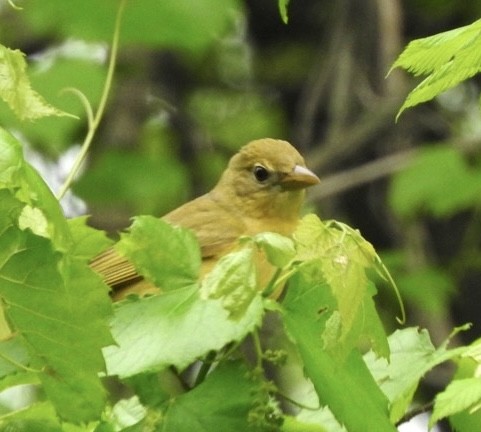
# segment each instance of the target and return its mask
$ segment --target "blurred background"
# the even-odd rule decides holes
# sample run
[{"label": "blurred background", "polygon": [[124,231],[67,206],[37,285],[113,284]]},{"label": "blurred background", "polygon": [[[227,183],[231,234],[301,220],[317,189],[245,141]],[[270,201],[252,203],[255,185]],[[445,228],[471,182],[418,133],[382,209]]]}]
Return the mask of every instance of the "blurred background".
[{"label": "blurred background", "polygon": [[[481,332],[481,193],[479,79],[470,80],[426,104],[405,111],[396,122],[395,117],[407,93],[420,81],[401,70],[388,71],[408,41],[472,23],[481,15],[481,3],[444,0],[291,0],[288,8],[289,24],[282,23],[276,0],[163,0],[129,1],[123,22],[117,70],[106,112],[81,175],[64,203],[67,215],[91,214],[91,225],[115,233],[129,225],[131,216],[142,214],[162,215],[193,197],[208,191],[215,183],[231,155],[249,140],[264,137],[287,139],[303,153],[308,164],[324,182],[309,194],[308,211],[315,211],[322,219],[337,219],[359,229],[381,255],[401,289],[408,309],[408,325],[427,327],[437,346],[458,326],[471,321],[473,328],[459,336],[459,344],[476,340]],[[86,131],[85,113],[75,96],[60,91],[67,87],[79,88],[96,108],[103,86],[117,0],[16,1],[24,9],[18,12],[0,0],[0,43],[27,54],[33,87],[52,104],[80,117],[79,121],[68,118],[50,118],[20,124],[4,104],[0,105],[0,124],[15,132],[25,142],[29,159],[41,170],[56,190],[69,170]],[[381,289],[378,302],[388,329],[395,329],[398,309],[391,292]],[[426,395],[445,386],[442,371],[427,381]]]}]

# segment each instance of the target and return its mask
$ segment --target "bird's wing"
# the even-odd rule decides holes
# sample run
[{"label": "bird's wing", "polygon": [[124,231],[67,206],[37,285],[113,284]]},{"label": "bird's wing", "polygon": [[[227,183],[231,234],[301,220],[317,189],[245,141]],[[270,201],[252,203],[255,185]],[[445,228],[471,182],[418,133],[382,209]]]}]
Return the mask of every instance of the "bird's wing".
[{"label": "bird's wing", "polygon": [[[199,242],[203,259],[212,259],[229,251],[235,245],[238,238],[246,232],[245,226],[241,220],[220,205],[208,194],[187,203],[166,215],[163,219],[170,223],[190,229],[194,232]],[[91,268],[100,273],[107,284],[114,288],[127,285],[141,279],[134,266],[129,260],[118,253],[113,247],[95,258],[90,264]]]},{"label": "bird's wing", "polygon": [[106,284],[112,287],[125,284],[139,279],[139,275],[131,262],[121,255],[113,248],[108,249],[93,259],[90,264],[90,267],[102,276]]}]

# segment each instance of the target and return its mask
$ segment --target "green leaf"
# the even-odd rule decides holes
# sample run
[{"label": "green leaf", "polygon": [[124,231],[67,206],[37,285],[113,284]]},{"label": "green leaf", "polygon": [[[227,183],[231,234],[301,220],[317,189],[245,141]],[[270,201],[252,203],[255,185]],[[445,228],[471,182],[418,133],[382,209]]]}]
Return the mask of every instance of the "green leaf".
[{"label": "green leaf", "polygon": [[448,216],[477,204],[481,190],[481,171],[468,165],[460,152],[451,146],[444,145],[422,149],[416,156],[411,166],[394,176],[391,186],[389,200],[392,207],[399,216],[406,218],[410,218],[423,211],[427,212],[437,217]]},{"label": "green leaf", "polygon": [[4,227],[0,239],[0,293],[6,306],[5,311],[13,330],[21,335],[31,356],[31,367],[40,371],[39,376],[45,390],[62,417],[74,421],[91,420],[99,416],[104,404],[104,392],[97,373],[103,370],[104,364],[100,349],[111,342],[105,321],[110,309],[105,286],[97,275],[86,266],[71,258],[63,257],[52,249],[49,240],[11,227]]},{"label": "green leaf", "polygon": [[[365,272],[371,269],[378,271],[379,260],[371,244],[364,240],[358,232],[342,224],[335,222],[322,223],[315,215],[307,215],[302,220],[294,234],[297,250],[297,259],[307,262],[314,262],[317,269],[312,274],[312,266],[300,265],[300,272],[311,272],[310,278],[320,280],[330,291],[330,299],[320,298],[316,304],[319,310],[323,311],[320,317],[311,319],[321,319],[324,347],[341,358],[350,352],[361,339],[369,338],[379,350],[379,354],[387,356],[388,352],[386,338],[376,311],[370,300],[375,291]],[[297,290],[290,286],[289,291]],[[318,286],[312,289],[323,289]]]},{"label": "green leaf", "polygon": [[[14,224],[20,224],[21,217],[21,229],[29,228],[34,231],[52,239],[58,249],[66,250],[71,246],[72,241],[68,226],[62,211],[56,199],[49,188],[37,172],[24,160],[21,144],[10,134],[0,127],[0,167],[4,170],[0,175],[0,193],[4,187],[3,193],[11,194],[5,189],[15,190],[16,207],[22,206],[23,210],[16,210]],[[7,215],[12,216],[11,210],[5,209]],[[42,224],[41,229],[36,225],[40,219]],[[8,198],[4,194],[4,199]],[[13,199],[12,195],[9,200]]]},{"label": "green leaf", "polygon": [[182,370],[194,361],[213,350],[218,351],[230,342],[240,341],[260,323],[263,315],[263,303],[260,294],[254,297],[244,315],[236,320],[232,320],[229,313],[223,306],[221,300],[200,299],[198,285],[169,291],[164,294],[150,297],[129,299],[117,304],[112,326],[112,333],[118,345],[104,348],[108,374],[126,377],[144,372],[157,371],[173,365]]},{"label": "green leaf", "polygon": [[[107,325],[108,318],[111,312],[111,302],[108,296],[108,289],[97,274],[89,268],[84,257],[75,256],[74,239],[57,201],[39,175],[22,158],[18,142],[1,130],[0,135],[0,155],[7,156],[0,164],[9,171],[0,187],[0,292],[5,315],[12,331],[28,352],[30,368],[39,371],[38,376],[47,395],[62,418],[77,422],[93,420],[99,417],[105,403],[105,394],[98,374],[105,369],[101,349],[112,342]],[[37,226],[39,221],[48,223],[41,229]],[[27,360],[15,357],[18,364]]]},{"label": "green leaf", "polygon": [[287,7],[289,3],[290,0],[278,0],[279,11],[283,22],[286,24],[288,23],[288,18]]},{"label": "green leaf", "polygon": [[17,337],[11,335],[8,339],[0,341],[0,377],[2,378],[13,372],[23,372],[21,365],[26,367],[29,363],[30,359],[27,351],[21,340]]},{"label": "green leaf", "polygon": [[22,170],[23,165],[22,148],[16,139],[4,129],[0,127],[0,187],[10,187],[19,183],[18,177]]},{"label": "green leaf", "polygon": [[11,50],[0,44],[0,96],[9,106],[21,120],[32,120],[47,116],[64,116],[70,115],[50,105],[37,93],[31,87],[30,82],[26,73],[26,64],[23,53],[18,50]]},{"label": "green leaf", "polygon": [[97,230],[88,226],[87,223],[88,216],[83,216],[68,220],[69,227],[73,238],[73,245],[70,252],[78,258],[86,261],[90,261],[94,257],[101,253],[114,243],[113,241],[106,236],[105,232]]},{"label": "green leaf", "polygon": [[[46,55],[46,60],[33,62],[29,65],[32,86],[50,102],[60,109],[80,118],[85,118],[85,110],[78,98],[71,93],[62,91],[67,88],[75,88],[84,93],[93,107],[97,107],[106,73],[105,66],[97,61],[92,59]],[[73,142],[70,137],[77,136],[81,123],[70,117],[45,117],[32,122],[22,122],[2,103],[0,109],[0,116],[3,126],[11,130],[20,130],[29,142],[34,143],[47,151],[49,155],[62,153]],[[75,45],[70,50],[75,51]]]},{"label": "green leaf", "polygon": [[411,402],[420,380],[426,373],[439,364],[462,354],[467,348],[447,349],[447,341],[437,349],[432,345],[427,331],[414,328],[407,328],[403,330],[397,330],[388,338],[391,353],[389,362],[383,358],[377,358],[373,352],[367,353],[364,358],[371,372],[390,402],[390,415],[393,422],[399,420],[405,413]]},{"label": "green leaf", "polygon": [[397,117],[407,108],[432,99],[442,92],[477,74],[481,69],[481,59],[479,55],[481,47],[481,19],[469,25],[438,34],[433,36],[412,41],[393,64],[392,68],[401,67],[417,75],[430,75],[421,82],[408,96],[397,115]]},{"label": "green leaf", "polygon": [[463,411],[472,409],[477,410],[480,408],[481,398],[481,377],[471,377],[473,378],[457,379],[451,382],[444,391],[436,395],[434,408],[430,421],[430,427],[432,427],[435,423],[441,419]]},{"label": "green leaf", "polygon": [[201,255],[197,239],[191,231],[180,227],[176,227],[158,218],[150,216],[140,216],[135,218],[128,233],[122,234],[121,239],[114,247],[134,264],[140,273],[164,291],[173,290],[197,283],[201,262]]},{"label": "green leaf", "polygon": [[295,295],[283,303],[285,307],[284,320],[287,332],[295,343],[302,359],[306,373],[312,381],[322,405],[328,406],[338,421],[346,426],[347,430],[372,430],[395,431],[396,429],[389,420],[387,405],[387,401],[377,386],[363,362],[357,350],[352,350],[348,356],[341,362],[323,349],[320,339],[320,330],[318,320],[325,312],[323,305],[319,303],[322,287],[318,282],[310,281],[303,276],[298,276],[295,284],[290,285],[288,292],[296,291]]},{"label": "green leaf", "polygon": [[256,278],[256,272],[253,259],[254,255],[254,249],[248,245],[239,251],[233,252],[226,255],[221,258],[203,280],[200,287],[201,297],[205,299],[220,299],[223,306],[229,313],[232,318],[237,318],[242,317],[252,301],[258,293]]},{"label": "green leaf", "polygon": [[254,236],[253,240],[265,253],[269,262],[275,267],[282,268],[288,265],[296,255],[296,251],[294,243],[290,238],[271,232],[264,232]]},{"label": "green leaf", "polygon": [[[477,410],[473,412],[464,410],[450,416],[449,420],[453,429],[459,432],[468,432],[481,430],[481,410]],[[472,358],[472,353],[469,349],[457,363],[458,368],[454,376],[454,380],[472,378],[476,376],[476,372],[480,363],[476,359],[476,355]],[[479,350],[480,345],[480,341],[478,340],[471,345],[471,349]]]},{"label": "green leaf", "polygon": [[57,417],[54,409],[49,402],[39,402],[23,410],[19,410],[0,419],[0,432],[7,432],[11,431],[20,432],[30,432],[34,431],[49,432],[62,432],[64,431]]},{"label": "green leaf", "polygon": [[249,415],[254,406],[255,399],[253,397],[258,391],[260,384],[253,379],[244,365],[240,362],[224,362],[212,372],[202,384],[189,392],[170,401],[165,406],[165,410],[162,414],[162,432],[184,432],[239,431],[250,431],[267,430],[255,427],[249,420]]}]

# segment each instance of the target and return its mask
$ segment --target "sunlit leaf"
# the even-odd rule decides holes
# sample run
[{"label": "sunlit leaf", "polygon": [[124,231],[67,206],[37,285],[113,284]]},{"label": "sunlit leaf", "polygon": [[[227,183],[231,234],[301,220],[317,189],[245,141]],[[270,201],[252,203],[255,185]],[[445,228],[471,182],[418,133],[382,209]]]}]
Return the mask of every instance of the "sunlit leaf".
[{"label": "sunlit leaf", "polygon": [[[308,215],[303,218],[294,235],[298,254],[296,259],[311,261],[315,260],[319,274],[314,276],[323,282],[330,291],[335,304],[318,304],[319,309],[324,310],[323,316],[327,318],[324,324],[323,335],[325,347],[337,353],[341,357],[349,352],[363,336],[374,342],[381,355],[387,355],[388,351],[386,339],[377,313],[373,307],[363,307],[370,305],[368,301],[375,293],[365,271],[371,269],[376,271],[378,263],[377,256],[371,244],[364,240],[358,232],[338,223],[323,223],[315,215]],[[370,336],[366,332],[370,327]]]},{"label": "sunlit leaf", "polygon": [[112,326],[112,333],[118,345],[104,349],[109,374],[116,374],[124,377],[150,371],[158,371],[172,365],[181,370],[210,351],[222,349],[228,342],[239,341],[259,325],[263,315],[263,304],[259,293],[252,301],[242,317],[236,320],[231,319],[228,312],[219,300],[208,299],[204,300],[200,298],[198,285],[166,292],[165,294],[138,299],[128,299],[117,304]]},{"label": "sunlit leaf", "polygon": [[454,380],[448,385],[444,391],[436,395],[434,408],[430,421],[431,426],[441,419],[463,411],[476,410],[481,408],[481,377],[471,377],[473,378],[458,379]]},{"label": "sunlit leaf", "polygon": [[26,64],[23,53],[18,50],[12,50],[0,45],[0,96],[10,107],[21,120],[32,120],[47,116],[64,116],[68,114],[50,105],[36,92],[31,87],[29,79],[26,72]]},{"label": "sunlit leaf", "polygon": [[447,341],[437,349],[431,343],[428,332],[424,330],[419,331],[416,327],[395,331],[388,339],[391,353],[389,362],[383,358],[377,358],[375,354],[371,352],[365,355],[364,358],[371,372],[390,402],[390,416],[393,421],[399,420],[406,411],[423,376],[436,365],[461,355],[467,348],[447,349]]},{"label": "sunlit leaf", "polygon": [[116,244],[115,248],[124,255],[128,257],[136,267],[140,273],[165,291],[176,289],[195,284],[199,274],[201,262],[201,257],[198,242],[193,233],[189,230],[174,226],[158,218],[150,216],[140,216],[135,218],[129,232],[122,235],[121,240]]},{"label": "sunlit leaf", "polygon": [[296,253],[294,242],[290,238],[271,232],[264,232],[253,237],[253,241],[264,251],[269,262],[276,267],[281,268],[285,266],[295,257]]},{"label": "sunlit leaf", "polygon": [[251,302],[257,295],[257,289],[256,272],[253,260],[254,254],[252,247],[248,246],[239,251],[233,252],[222,257],[219,261],[203,280],[200,288],[201,296],[204,298],[220,299],[224,308],[228,311],[233,318],[243,315]]},{"label": "sunlit leaf", "polygon": [[88,267],[84,258],[76,257],[73,245],[74,239],[57,201],[35,170],[23,160],[19,144],[2,130],[0,138],[0,155],[8,155],[0,164],[11,174],[3,177],[0,186],[0,293],[5,315],[12,330],[16,336],[13,341],[22,343],[28,354],[27,358],[9,353],[16,362],[36,371],[43,388],[61,418],[77,422],[93,420],[99,417],[105,403],[105,394],[98,375],[105,368],[101,348],[112,343],[107,324],[111,309],[111,304],[106,287],[98,276]]},{"label": "sunlit leaf", "polygon": [[481,58],[479,54],[481,47],[481,19],[469,25],[428,37],[412,41],[405,49],[394,63],[392,68],[401,67],[417,75],[428,75],[407,97],[399,112],[397,117],[407,108],[429,100],[446,90],[473,76],[481,71]]}]

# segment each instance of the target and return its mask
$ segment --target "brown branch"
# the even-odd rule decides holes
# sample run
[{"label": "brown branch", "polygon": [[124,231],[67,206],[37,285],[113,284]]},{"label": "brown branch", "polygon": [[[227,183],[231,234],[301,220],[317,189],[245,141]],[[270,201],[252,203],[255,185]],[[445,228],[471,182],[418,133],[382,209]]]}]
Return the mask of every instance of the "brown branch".
[{"label": "brown branch", "polygon": [[309,196],[310,200],[315,201],[323,199],[327,197],[341,193],[353,188],[376,180],[402,170],[410,164],[416,152],[415,150],[407,150],[384,157],[352,169],[349,169],[322,179],[320,187],[312,191]]}]

